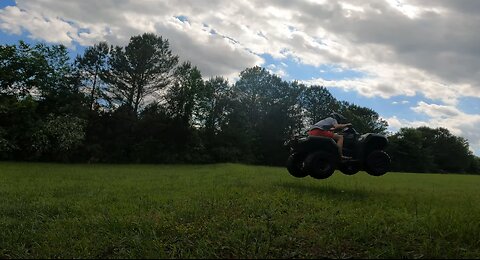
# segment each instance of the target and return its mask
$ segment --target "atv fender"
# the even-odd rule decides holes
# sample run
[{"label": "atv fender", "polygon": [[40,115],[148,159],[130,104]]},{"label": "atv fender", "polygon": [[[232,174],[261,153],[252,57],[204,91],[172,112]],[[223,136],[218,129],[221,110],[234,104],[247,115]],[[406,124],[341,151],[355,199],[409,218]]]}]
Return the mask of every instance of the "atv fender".
[{"label": "atv fender", "polygon": [[336,143],[333,139],[325,137],[315,136],[309,136],[298,143],[295,149],[297,152],[306,153],[310,153],[314,151],[323,151],[333,155],[337,157],[338,158],[340,158],[338,147]]}]

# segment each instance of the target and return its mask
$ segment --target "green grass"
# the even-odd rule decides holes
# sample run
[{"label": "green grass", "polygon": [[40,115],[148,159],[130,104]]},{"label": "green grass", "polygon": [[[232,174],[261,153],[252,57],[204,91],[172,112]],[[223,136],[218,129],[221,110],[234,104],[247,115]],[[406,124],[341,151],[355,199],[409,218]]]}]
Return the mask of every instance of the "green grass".
[{"label": "green grass", "polygon": [[480,258],[480,176],[390,173],[382,177],[372,177],[362,172],[354,176],[345,176],[338,172],[326,180],[316,180],[309,177],[298,179],[290,176],[284,168],[262,167],[228,164],[193,166],[111,165],[76,165],[9,163],[0,163],[0,258],[352,258]]}]

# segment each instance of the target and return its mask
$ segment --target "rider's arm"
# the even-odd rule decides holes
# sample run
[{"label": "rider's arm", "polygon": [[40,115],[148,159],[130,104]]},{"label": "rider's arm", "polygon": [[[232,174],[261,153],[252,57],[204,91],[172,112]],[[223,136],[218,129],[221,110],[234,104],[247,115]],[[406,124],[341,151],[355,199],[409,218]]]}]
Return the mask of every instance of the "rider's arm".
[{"label": "rider's arm", "polygon": [[333,125],[333,129],[331,130],[342,129],[346,127],[348,127],[352,125],[351,123],[346,123],[348,124],[335,124]]}]

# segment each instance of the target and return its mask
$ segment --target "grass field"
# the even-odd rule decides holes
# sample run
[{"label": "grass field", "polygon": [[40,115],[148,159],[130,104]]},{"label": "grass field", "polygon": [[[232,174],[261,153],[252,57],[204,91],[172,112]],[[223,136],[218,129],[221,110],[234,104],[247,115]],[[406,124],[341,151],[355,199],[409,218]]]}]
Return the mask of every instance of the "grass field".
[{"label": "grass field", "polygon": [[229,164],[190,166],[116,165],[76,165],[9,163],[0,163],[0,258],[480,258],[480,176],[390,173],[382,177],[372,177],[362,172],[354,176],[345,176],[337,172],[329,179],[320,181],[307,177],[302,179],[292,178],[284,168],[263,167]]}]

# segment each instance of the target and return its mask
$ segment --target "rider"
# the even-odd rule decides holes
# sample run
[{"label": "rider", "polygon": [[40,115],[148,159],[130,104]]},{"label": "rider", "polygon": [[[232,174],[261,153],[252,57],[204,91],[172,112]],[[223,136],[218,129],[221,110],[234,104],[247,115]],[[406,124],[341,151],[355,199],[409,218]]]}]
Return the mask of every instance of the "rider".
[{"label": "rider", "polygon": [[351,157],[343,156],[342,147],[343,149],[343,143],[344,139],[342,135],[333,132],[334,130],[343,129],[347,127],[351,126],[351,123],[341,124],[338,122],[345,122],[346,118],[340,114],[333,112],[331,116],[324,119],[318,122],[311,126],[308,132],[308,135],[313,136],[322,136],[334,139],[337,143],[339,149],[340,155],[342,159],[351,159]]}]

